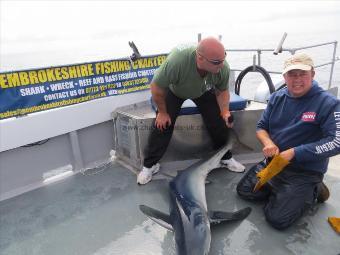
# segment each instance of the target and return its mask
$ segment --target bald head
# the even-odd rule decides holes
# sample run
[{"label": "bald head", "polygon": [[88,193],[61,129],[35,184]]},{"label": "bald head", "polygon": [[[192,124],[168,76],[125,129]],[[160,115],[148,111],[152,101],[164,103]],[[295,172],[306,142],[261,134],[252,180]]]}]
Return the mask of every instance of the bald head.
[{"label": "bald head", "polygon": [[223,45],[220,41],[215,38],[211,37],[209,37],[200,41],[197,47],[197,51],[201,54],[205,56],[210,59],[223,59],[225,55],[225,50]]},{"label": "bald head", "polygon": [[218,73],[224,65],[226,55],[225,54],[225,50],[223,45],[220,41],[215,38],[211,37],[208,37],[199,42],[196,52],[196,60],[197,68],[204,71],[214,73]]}]

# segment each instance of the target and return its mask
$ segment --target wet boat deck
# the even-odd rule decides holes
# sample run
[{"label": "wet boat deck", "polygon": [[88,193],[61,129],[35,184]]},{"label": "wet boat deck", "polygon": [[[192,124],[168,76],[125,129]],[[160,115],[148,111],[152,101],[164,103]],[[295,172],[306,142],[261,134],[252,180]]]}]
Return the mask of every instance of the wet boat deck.
[{"label": "wet boat deck", "polygon": [[[175,254],[175,243],[172,234],[145,217],[138,209],[139,204],[145,204],[163,211],[168,212],[167,181],[159,176],[149,184],[142,186],[136,185],[136,176],[130,171],[115,161],[104,169],[77,174],[59,182],[32,191],[0,203],[0,255],[28,254],[32,255],[39,254],[59,255],[116,254],[136,255],[149,254]],[[331,191],[331,198],[324,204],[318,204],[304,217],[293,226],[284,231],[278,231],[272,228],[266,223],[262,210],[263,203],[251,203],[240,199],[236,194],[235,188],[243,174],[234,173],[224,169],[215,170],[209,176],[211,183],[206,186],[207,202],[210,209],[233,211],[250,205],[253,209],[248,218],[241,222],[221,225],[212,228],[211,254],[283,254],[340,254],[340,235],[334,232],[327,222],[327,217],[332,216],[340,217],[340,201],[337,194],[340,194],[340,173],[336,170],[340,162],[340,155],[331,160],[329,172],[324,178]]]}]

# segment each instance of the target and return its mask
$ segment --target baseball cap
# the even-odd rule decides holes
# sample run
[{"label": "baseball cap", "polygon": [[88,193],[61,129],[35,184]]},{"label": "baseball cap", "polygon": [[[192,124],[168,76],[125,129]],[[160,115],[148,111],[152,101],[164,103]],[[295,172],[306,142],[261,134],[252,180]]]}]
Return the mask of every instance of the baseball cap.
[{"label": "baseball cap", "polygon": [[310,56],[304,53],[298,53],[300,54],[295,54],[293,55],[289,58],[285,60],[284,64],[284,68],[282,74],[284,74],[291,70],[297,69],[302,70],[308,71],[311,70],[314,65],[313,61]]}]

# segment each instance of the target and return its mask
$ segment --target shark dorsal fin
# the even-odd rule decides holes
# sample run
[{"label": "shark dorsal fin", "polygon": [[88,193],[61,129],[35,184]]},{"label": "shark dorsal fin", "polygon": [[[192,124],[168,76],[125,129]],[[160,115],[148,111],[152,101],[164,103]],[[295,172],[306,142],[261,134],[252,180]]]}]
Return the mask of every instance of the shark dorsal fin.
[{"label": "shark dorsal fin", "polygon": [[170,217],[169,215],[157,210],[152,208],[145,205],[140,205],[139,207],[142,212],[149,218],[158,224],[167,229],[171,231],[174,231],[171,223]]},{"label": "shark dorsal fin", "polygon": [[247,207],[245,208],[235,212],[231,212],[215,211],[210,211],[209,214],[210,222],[213,226],[214,225],[224,222],[231,221],[242,220],[246,218],[250,213],[251,212],[251,208],[249,207]]}]

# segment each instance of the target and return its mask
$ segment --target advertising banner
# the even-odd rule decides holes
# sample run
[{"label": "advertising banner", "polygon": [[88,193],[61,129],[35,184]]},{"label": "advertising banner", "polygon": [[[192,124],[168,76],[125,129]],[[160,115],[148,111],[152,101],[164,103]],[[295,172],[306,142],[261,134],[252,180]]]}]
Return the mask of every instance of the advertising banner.
[{"label": "advertising banner", "polygon": [[106,97],[141,91],[149,88],[155,70],[162,64],[166,57],[166,54],[141,57],[133,61],[126,59],[121,59],[70,65],[29,70],[24,70],[0,73],[0,120],[6,118],[22,116],[32,113],[45,110],[66,106]]}]

